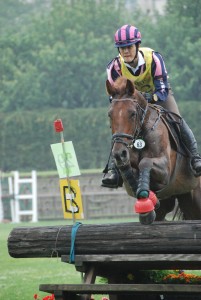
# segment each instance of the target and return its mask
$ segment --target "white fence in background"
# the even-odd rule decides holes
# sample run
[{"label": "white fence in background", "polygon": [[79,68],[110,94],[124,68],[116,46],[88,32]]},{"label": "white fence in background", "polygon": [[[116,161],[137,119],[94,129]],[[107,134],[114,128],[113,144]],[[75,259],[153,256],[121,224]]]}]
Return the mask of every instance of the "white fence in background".
[{"label": "white fence in background", "polygon": [[[27,218],[28,221],[34,222],[38,222],[37,203],[37,175],[36,171],[31,171],[31,177],[27,178],[21,177],[18,171],[14,171],[12,176],[8,177],[8,194],[10,197],[9,202],[10,200],[10,204],[11,218],[12,222],[18,223],[22,221],[23,218]],[[4,218],[3,212],[2,191],[1,180],[0,183],[0,223]]]}]

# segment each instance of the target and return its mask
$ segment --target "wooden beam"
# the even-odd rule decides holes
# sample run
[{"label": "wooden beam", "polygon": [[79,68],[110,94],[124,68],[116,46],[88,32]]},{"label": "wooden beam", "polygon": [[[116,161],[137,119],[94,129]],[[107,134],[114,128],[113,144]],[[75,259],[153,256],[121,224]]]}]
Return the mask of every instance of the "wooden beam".
[{"label": "wooden beam", "polygon": [[53,293],[56,291],[68,292],[74,294],[114,294],[136,294],[140,293],[147,294],[153,293],[160,294],[175,294],[179,293],[188,294],[196,293],[200,294],[200,285],[182,284],[42,284],[39,286],[39,290],[44,292]]},{"label": "wooden beam", "polygon": [[[154,269],[161,270],[168,270],[172,269],[177,270],[182,269],[189,270],[201,270],[201,254],[161,254],[126,254],[104,255],[100,254],[96,255],[75,255],[75,266],[77,271],[84,272],[88,270],[89,266],[94,266],[96,270],[98,276],[102,276],[104,277],[108,270],[112,270],[114,274],[116,272],[119,270],[123,271],[131,269],[148,270]],[[69,263],[69,256],[65,255],[61,255],[61,262]]]},{"label": "wooden beam", "polygon": [[[153,254],[201,254],[201,221],[183,221],[181,222],[156,222],[150,225],[142,225],[136,222],[111,224],[92,225],[82,224],[77,231],[75,242],[75,255],[94,254]],[[15,258],[38,257],[54,257],[64,255],[69,255],[71,247],[71,235],[72,225],[66,225],[64,226],[30,227],[19,227],[12,230],[8,238],[8,250],[10,255]]]}]

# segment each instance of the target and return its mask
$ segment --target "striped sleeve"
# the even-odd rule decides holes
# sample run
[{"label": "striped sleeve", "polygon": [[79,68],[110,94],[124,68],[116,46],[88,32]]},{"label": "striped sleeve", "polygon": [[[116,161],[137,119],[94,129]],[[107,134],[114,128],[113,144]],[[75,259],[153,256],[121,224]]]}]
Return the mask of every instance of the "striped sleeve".
[{"label": "striped sleeve", "polygon": [[157,52],[153,52],[152,70],[152,74],[154,83],[155,89],[154,93],[157,95],[160,101],[164,101],[167,99],[168,93],[168,87],[167,72],[164,61],[161,55]]},{"label": "striped sleeve", "polygon": [[120,61],[118,56],[114,58],[107,66],[107,74],[108,80],[109,80],[112,85],[116,79],[120,76],[122,75],[121,70],[121,66]]}]

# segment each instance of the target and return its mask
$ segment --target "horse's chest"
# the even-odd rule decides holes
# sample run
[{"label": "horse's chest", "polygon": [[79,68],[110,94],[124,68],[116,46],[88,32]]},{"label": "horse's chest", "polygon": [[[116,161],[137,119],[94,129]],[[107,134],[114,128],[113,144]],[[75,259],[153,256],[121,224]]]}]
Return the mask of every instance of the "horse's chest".
[{"label": "horse's chest", "polygon": [[139,163],[142,158],[142,154],[143,154],[142,150],[132,150],[130,154],[130,158],[132,167],[137,168]]}]

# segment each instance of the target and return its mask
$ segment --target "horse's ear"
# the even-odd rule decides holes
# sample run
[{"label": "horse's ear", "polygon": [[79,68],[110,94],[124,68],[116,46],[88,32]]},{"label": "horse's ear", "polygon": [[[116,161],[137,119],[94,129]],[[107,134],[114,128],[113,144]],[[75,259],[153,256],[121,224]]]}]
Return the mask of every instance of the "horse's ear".
[{"label": "horse's ear", "polygon": [[135,90],[134,84],[131,80],[127,79],[126,87],[126,91],[129,96],[133,95]]},{"label": "horse's ear", "polygon": [[109,80],[107,78],[106,83],[106,90],[108,94],[108,95],[113,96],[114,94],[114,89]]}]

